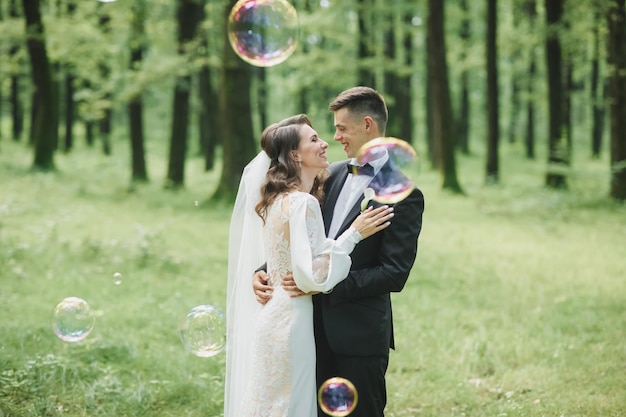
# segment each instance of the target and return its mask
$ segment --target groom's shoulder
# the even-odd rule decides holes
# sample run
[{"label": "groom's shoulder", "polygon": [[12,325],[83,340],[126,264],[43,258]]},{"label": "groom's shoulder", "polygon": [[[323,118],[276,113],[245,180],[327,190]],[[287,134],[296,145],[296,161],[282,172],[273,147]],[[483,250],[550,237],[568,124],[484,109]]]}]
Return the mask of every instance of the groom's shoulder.
[{"label": "groom's shoulder", "polygon": [[342,168],[344,168],[345,167],[349,160],[344,160],[340,161],[333,162],[329,165],[328,170],[330,171],[330,175],[333,176],[341,172]]}]

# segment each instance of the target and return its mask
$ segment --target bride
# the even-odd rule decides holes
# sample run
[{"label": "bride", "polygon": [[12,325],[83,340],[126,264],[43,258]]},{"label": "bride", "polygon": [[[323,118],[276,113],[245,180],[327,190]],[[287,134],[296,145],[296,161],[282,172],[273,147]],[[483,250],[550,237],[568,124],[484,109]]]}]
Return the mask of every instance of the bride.
[{"label": "bride", "polygon": [[[311,293],[328,292],[347,275],[351,262],[349,255],[358,242],[387,227],[394,213],[388,206],[365,210],[345,233],[335,240],[326,239],[320,206],[325,170],[329,165],[326,154],[328,144],[319,138],[306,115],[296,115],[271,125],[264,130],[261,140],[262,150],[244,169],[230,225],[227,307],[227,355],[224,417],[317,417],[315,377],[315,350]],[[264,306],[255,301],[251,283],[254,271],[265,262],[274,291],[272,299]],[[298,288],[310,295],[292,298],[281,288],[281,278],[292,273]]]}]

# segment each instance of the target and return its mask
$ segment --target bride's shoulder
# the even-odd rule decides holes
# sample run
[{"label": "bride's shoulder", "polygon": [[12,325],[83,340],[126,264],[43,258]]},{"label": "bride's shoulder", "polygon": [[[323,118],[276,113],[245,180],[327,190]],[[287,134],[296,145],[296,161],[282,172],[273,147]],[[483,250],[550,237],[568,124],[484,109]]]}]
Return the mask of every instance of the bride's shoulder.
[{"label": "bride's shoulder", "polygon": [[319,206],[319,202],[314,196],[309,193],[298,191],[294,191],[289,193],[290,201],[292,205],[305,205],[309,206],[311,205],[315,205]]}]

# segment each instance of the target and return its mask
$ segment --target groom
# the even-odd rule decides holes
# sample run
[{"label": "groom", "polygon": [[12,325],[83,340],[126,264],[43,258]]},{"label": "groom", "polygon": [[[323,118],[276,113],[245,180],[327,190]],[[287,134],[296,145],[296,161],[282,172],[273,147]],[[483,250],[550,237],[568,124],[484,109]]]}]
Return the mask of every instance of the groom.
[{"label": "groom", "polygon": [[[328,378],[339,376],[346,378],[354,384],[359,396],[358,405],[350,417],[383,417],[387,398],[385,376],[389,359],[389,349],[394,347],[392,312],[390,293],[402,291],[416,258],[418,237],[421,229],[424,200],[422,192],[416,188],[407,198],[394,205],[394,217],[389,228],[360,242],[351,254],[352,264],[348,277],[327,294],[313,295],[318,387]],[[334,239],[346,230],[359,213],[364,190],[385,162],[373,163],[374,173],[348,168],[347,162],[356,163],[357,152],[361,146],[373,139],[384,136],[387,122],[387,108],[383,97],[376,91],[367,87],[354,87],[341,93],[330,103],[329,108],[334,114],[335,133],[334,140],[341,143],[350,161],[336,162],[329,166],[331,174],[325,185],[325,196],[322,209],[327,236]],[[258,302],[265,303],[271,296],[271,289],[264,280],[264,272],[259,272],[254,276],[253,286]],[[293,280],[283,282],[283,288],[291,291],[295,297],[300,294]],[[324,416],[322,411],[318,410],[319,417]],[[374,202],[369,205],[379,206]]]}]

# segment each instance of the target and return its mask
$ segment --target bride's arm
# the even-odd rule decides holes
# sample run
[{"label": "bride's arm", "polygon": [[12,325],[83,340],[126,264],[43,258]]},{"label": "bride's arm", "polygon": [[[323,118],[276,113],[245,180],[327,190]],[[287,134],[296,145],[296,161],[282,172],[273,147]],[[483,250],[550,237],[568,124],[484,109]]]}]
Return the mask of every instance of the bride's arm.
[{"label": "bride's arm", "polygon": [[347,276],[351,263],[350,254],[358,242],[387,227],[393,214],[391,208],[368,209],[355,220],[350,228],[336,240],[326,238],[321,212],[318,203],[311,197],[290,206],[290,241],[293,276],[296,285],[302,292],[328,292],[339,282]]}]

